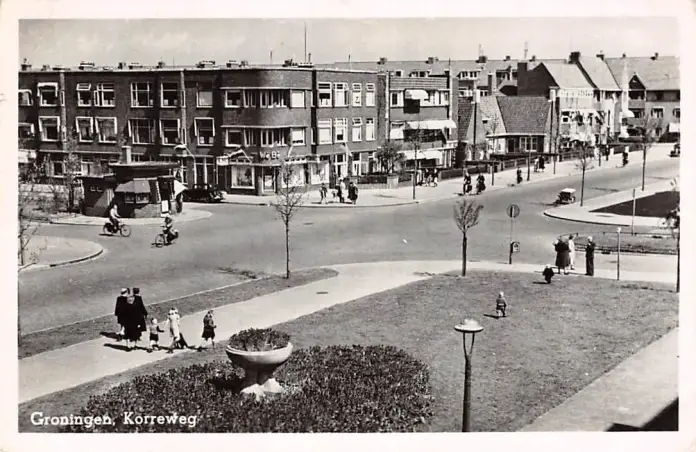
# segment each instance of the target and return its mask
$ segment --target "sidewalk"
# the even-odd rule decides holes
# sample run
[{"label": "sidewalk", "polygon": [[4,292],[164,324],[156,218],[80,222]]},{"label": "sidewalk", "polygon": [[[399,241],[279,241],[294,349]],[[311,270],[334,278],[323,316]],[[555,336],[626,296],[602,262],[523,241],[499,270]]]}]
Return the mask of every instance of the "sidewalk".
[{"label": "sidewalk", "polygon": [[[461,268],[460,260],[446,261],[414,261],[363,263],[331,266],[340,273],[335,277],[260,297],[243,302],[216,308],[216,323],[227,328],[216,333],[222,339],[247,328],[264,328],[295,319],[332,306],[398,287],[409,283],[426,279],[432,274],[455,271]],[[139,352],[127,354],[109,347],[114,342],[106,338],[102,338],[43,353],[19,360],[19,403],[89,382],[106,376],[120,373],[132,368],[175,356],[162,353],[147,354]],[[468,270],[480,270],[540,273],[540,265],[479,262],[468,262]],[[672,282],[673,274],[633,272],[624,271],[621,280],[637,281]],[[181,330],[185,332],[199,332],[205,310],[181,318]],[[615,278],[615,273],[609,270],[596,270],[596,278]],[[187,333],[193,344],[198,339],[197,335]]]},{"label": "sidewalk", "polygon": [[[61,216],[60,217],[54,216],[49,219],[50,223],[55,224],[71,225],[94,226],[102,226],[109,220],[104,217],[93,217],[75,214],[77,215]],[[175,216],[175,222],[180,223],[194,221],[211,217],[213,213],[203,210],[197,210],[202,206],[198,205],[193,205],[185,202],[183,211]],[[153,217],[151,218],[124,218],[125,223],[129,225],[153,225],[162,223],[162,217]]]},{"label": "sidewalk", "polygon": [[[623,226],[630,227],[632,223],[637,227],[646,227],[656,229],[664,229],[664,220],[661,218],[636,216],[633,220],[631,216],[599,212],[599,214],[591,211],[632,200],[632,190],[624,191],[590,199],[584,202],[581,208],[578,202],[546,210],[543,214],[549,217],[563,220],[594,224]],[[659,192],[668,191],[672,189],[671,181],[662,181],[649,185],[645,185],[645,191],[636,188],[636,199],[646,197]]]},{"label": "sidewalk", "polygon": [[[356,208],[397,206],[423,203],[453,198],[462,195],[463,176],[452,179],[442,180],[437,187],[430,187],[420,186],[416,187],[416,200],[413,199],[413,189],[412,185],[391,189],[363,189],[359,191],[358,205],[342,204],[331,198],[331,192],[327,204],[320,204],[320,197],[318,189],[313,188],[308,191],[303,208]],[[545,171],[534,173],[532,168],[530,182],[526,181],[527,169],[523,168],[523,185],[579,174],[575,159],[556,163],[556,173],[554,174],[552,162],[547,163]],[[486,191],[498,190],[516,184],[516,169],[510,169],[496,173],[492,185],[491,174],[485,174]],[[276,202],[276,196],[262,196],[227,194],[223,203],[268,206]],[[597,167],[590,171],[620,167],[622,158],[620,154],[610,156],[609,161],[603,160],[601,168]],[[669,158],[669,150],[656,149],[648,157],[648,161]],[[636,165],[642,162],[634,158],[628,165]],[[474,186],[477,175],[472,175]]]},{"label": "sidewalk", "polygon": [[59,237],[45,236],[37,236],[32,237],[27,250],[28,261],[32,259],[32,255],[36,257],[36,262],[21,267],[21,271],[28,271],[71,264],[93,259],[101,255],[104,251],[103,247],[97,243],[89,241]]}]

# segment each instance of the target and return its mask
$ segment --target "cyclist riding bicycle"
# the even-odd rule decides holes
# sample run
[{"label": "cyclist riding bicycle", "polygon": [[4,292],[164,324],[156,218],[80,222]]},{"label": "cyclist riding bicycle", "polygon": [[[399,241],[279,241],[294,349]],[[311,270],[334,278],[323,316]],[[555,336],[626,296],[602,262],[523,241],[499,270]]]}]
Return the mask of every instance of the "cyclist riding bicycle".
[{"label": "cyclist riding bicycle", "polygon": [[173,229],[173,225],[174,221],[171,215],[166,214],[164,218],[164,224],[162,227],[164,236],[165,236],[167,243],[169,243],[178,236],[178,232]]},{"label": "cyclist riding bicycle", "polygon": [[121,218],[118,212],[118,209],[116,204],[114,204],[110,210],[109,213],[109,218],[111,222],[114,231],[118,231],[120,226],[120,218]]}]

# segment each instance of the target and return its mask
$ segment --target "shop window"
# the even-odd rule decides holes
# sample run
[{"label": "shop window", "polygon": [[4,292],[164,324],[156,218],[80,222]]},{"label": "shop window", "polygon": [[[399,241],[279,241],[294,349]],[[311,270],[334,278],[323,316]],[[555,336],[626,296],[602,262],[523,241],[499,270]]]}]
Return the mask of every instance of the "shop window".
[{"label": "shop window", "polygon": [[244,165],[232,165],[227,168],[230,168],[230,183],[231,187],[236,188],[252,188],[254,185],[254,170],[252,166]]}]

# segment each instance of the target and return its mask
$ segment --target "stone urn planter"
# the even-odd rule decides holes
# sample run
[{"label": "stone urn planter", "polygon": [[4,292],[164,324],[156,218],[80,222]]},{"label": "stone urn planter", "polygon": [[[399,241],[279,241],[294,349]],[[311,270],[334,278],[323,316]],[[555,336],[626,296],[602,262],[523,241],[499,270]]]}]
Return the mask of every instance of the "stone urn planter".
[{"label": "stone urn planter", "polygon": [[245,375],[241,393],[256,395],[257,400],[262,397],[267,393],[279,393],[283,391],[282,387],[273,377],[273,372],[288,360],[293,350],[293,346],[289,341],[285,347],[277,349],[265,351],[251,351],[236,349],[229,345],[225,349],[228,358],[234,363],[244,369]]},{"label": "stone urn planter", "polygon": [[387,188],[390,189],[394,189],[398,188],[399,182],[399,175],[397,174],[389,174],[391,175],[387,175]]}]

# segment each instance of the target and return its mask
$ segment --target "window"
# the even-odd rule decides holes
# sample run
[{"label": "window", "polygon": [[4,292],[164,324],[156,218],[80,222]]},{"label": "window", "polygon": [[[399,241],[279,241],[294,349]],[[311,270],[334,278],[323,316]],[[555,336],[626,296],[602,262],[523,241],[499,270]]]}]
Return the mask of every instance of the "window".
[{"label": "window", "polygon": [[644,115],[645,111],[642,109],[629,109],[630,112],[633,113],[634,117],[637,118],[642,118],[646,115]]},{"label": "window", "polygon": [[318,134],[319,144],[329,144],[333,143],[332,136],[332,119],[326,119],[324,120],[318,120]]},{"label": "window", "polygon": [[155,140],[155,125],[154,120],[150,119],[141,118],[139,119],[130,119],[129,124],[129,131],[133,144],[153,144]]},{"label": "window", "polygon": [[567,124],[565,123],[570,123],[571,114],[570,111],[562,111],[561,114],[561,123]]},{"label": "window", "polygon": [[94,100],[95,102],[95,106],[104,107],[115,107],[115,91],[113,83],[99,83],[95,92]]},{"label": "window", "polygon": [[241,129],[225,129],[225,145],[229,147],[234,146],[239,146],[239,147],[243,146],[243,134]]},{"label": "window", "polygon": [[18,126],[18,138],[21,139],[29,139],[34,137],[34,125],[29,123],[19,123]]},{"label": "window", "polygon": [[291,129],[291,137],[292,145],[298,145],[303,146],[306,144],[305,141],[305,129],[303,128],[295,128]]},{"label": "window", "polygon": [[345,143],[347,140],[347,118],[334,118],[334,143]]},{"label": "window", "polygon": [[433,106],[438,105],[439,100],[438,97],[438,92],[436,91],[427,91],[428,98],[425,100],[421,100],[421,105],[426,106]]},{"label": "window", "polygon": [[230,180],[229,182],[231,187],[242,188],[253,188],[254,184],[254,169],[252,166],[242,165],[235,165],[233,166],[229,166],[230,172]]},{"label": "window", "polygon": [[449,92],[447,91],[440,91],[440,105],[445,106],[449,105]]},{"label": "window", "polygon": [[654,96],[655,94],[655,100],[658,101],[662,101],[664,97],[664,92],[662,91],[655,91]]},{"label": "window", "polygon": [[258,146],[259,144],[259,131],[255,129],[245,129],[244,132],[244,145],[247,146]]},{"label": "window", "polygon": [[244,106],[247,107],[256,107],[258,104],[259,91],[254,91],[250,90],[248,91],[244,91]]},{"label": "window", "polygon": [[353,83],[352,86],[352,105],[355,106],[361,106],[362,104],[362,85],[359,83]]},{"label": "window", "polygon": [[91,106],[92,99],[91,90],[91,83],[78,83],[76,87],[78,107],[87,107]]},{"label": "window", "polygon": [[664,114],[664,109],[661,107],[653,107],[651,111],[651,117],[654,118],[663,118]]},{"label": "window", "polygon": [[332,107],[332,98],[331,83],[318,83],[318,87],[319,107]]},{"label": "window", "polygon": [[161,85],[161,106],[164,108],[173,108],[179,106],[179,92],[178,83],[174,82],[163,82]]},{"label": "window", "polygon": [[368,141],[374,141],[375,139],[375,119],[373,118],[366,118],[365,121],[365,140]]},{"label": "window", "polygon": [[242,90],[225,90],[225,108],[238,108],[242,107]]},{"label": "window", "polygon": [[180,134],[180,119],[160,119],[160,135],[163,145],[176,145],[182,142]]},{"label": "window", "polygon": [[391,94],[390,98],[391,100],[390,105],[393,107],[402,107],[403,105],[404,95],[403,97],[403,92],[399,91],[392,91]]},{"label": "window", "polygon": [[334,83],[334,107],[343,107],[348,105],[348,90],[347,83]]},{"label": "window", "polygon": [[197,87],[197,107],[213,107],[213,85],[210,81],[205,83],[199,83]]},{"label": "window", "polygon": [[285,146],[286,144],[287,133],[286,129],[261,129],[261,146],[266,147]]},{"label": "window", "polygon": [[59,117],[39,117],[39,130],[42,141],[58,141],[60,136],[59,129],[59,125],[60,121]]},{"label": "window", "polygon": [[64,161],[60,160],[61,161],[54,161],[52,162],[53,168],[53,176],[63,176],[64,174]]},{"label": "window", "polygon": [[152,87],[150,82],[135,82],[131,84],[131,107],[149,107],[153,106],[153,96]]},{"label": "window", "polygon": [[197,137],[197,144],[203,146],[210,146],[214,144],[215,131],[213,118],[194,118],[194,125],[195,133]]},{"label": "window", "polygon": [[102,143],[115,143],[117,140],[117,125],[117,118],[101,118],[97,117],[95,123],[96,122],[96,130],[98,137],[98,141]]},{"label": "window", "polygon": [[93,118],[89,117],[76,117],[75,124],[76,122],[76,129],[78,137],[78,141],[83,142],[89,142],[93,141],[94,130],[93,129]]},{"label": "window", "polygon": [[303,91],[292,91],[291,94],[291,107],[294,108],[305,108],[305,92]]},{"label": "window", "polygon": [[520,151],[534,151],[538,150],[538,137],[520,137],[520,148],[519,146]]},{"label": "window", "polygon": [[24,89],[20,89],[18,92],[18,105],[21,106],[32,106],[33,104],[33,98],[31,90]]},{"label": "window", "polygon": [[38,89],[40,102],[40,106],[58,106],[58,83],[38,83]]},{"label": "window", "polygon": [[375,84],[371,83],[367,83],[366,86],[365,105],[368,106],[375,106]]},{"label": "window", "polygon": [[286,107],[285,91],[281,90],[262,90],[260,93],[260,102],[259,106],[262,107],[271,108]]},{"label": "window", "polygon": [[656,137],[660,137],[662,134],[662,128],[660,127],[656,127],[654,131],[654,133]]},{"label": "window", "polygon": [[679,119],[680,119],[680,108],[674,108],[672,113],[674,118]]},{"label": "window", "polygon": [[358,142],[362,141],[362,118],[353,118],[352,121],[352,142]]}]

